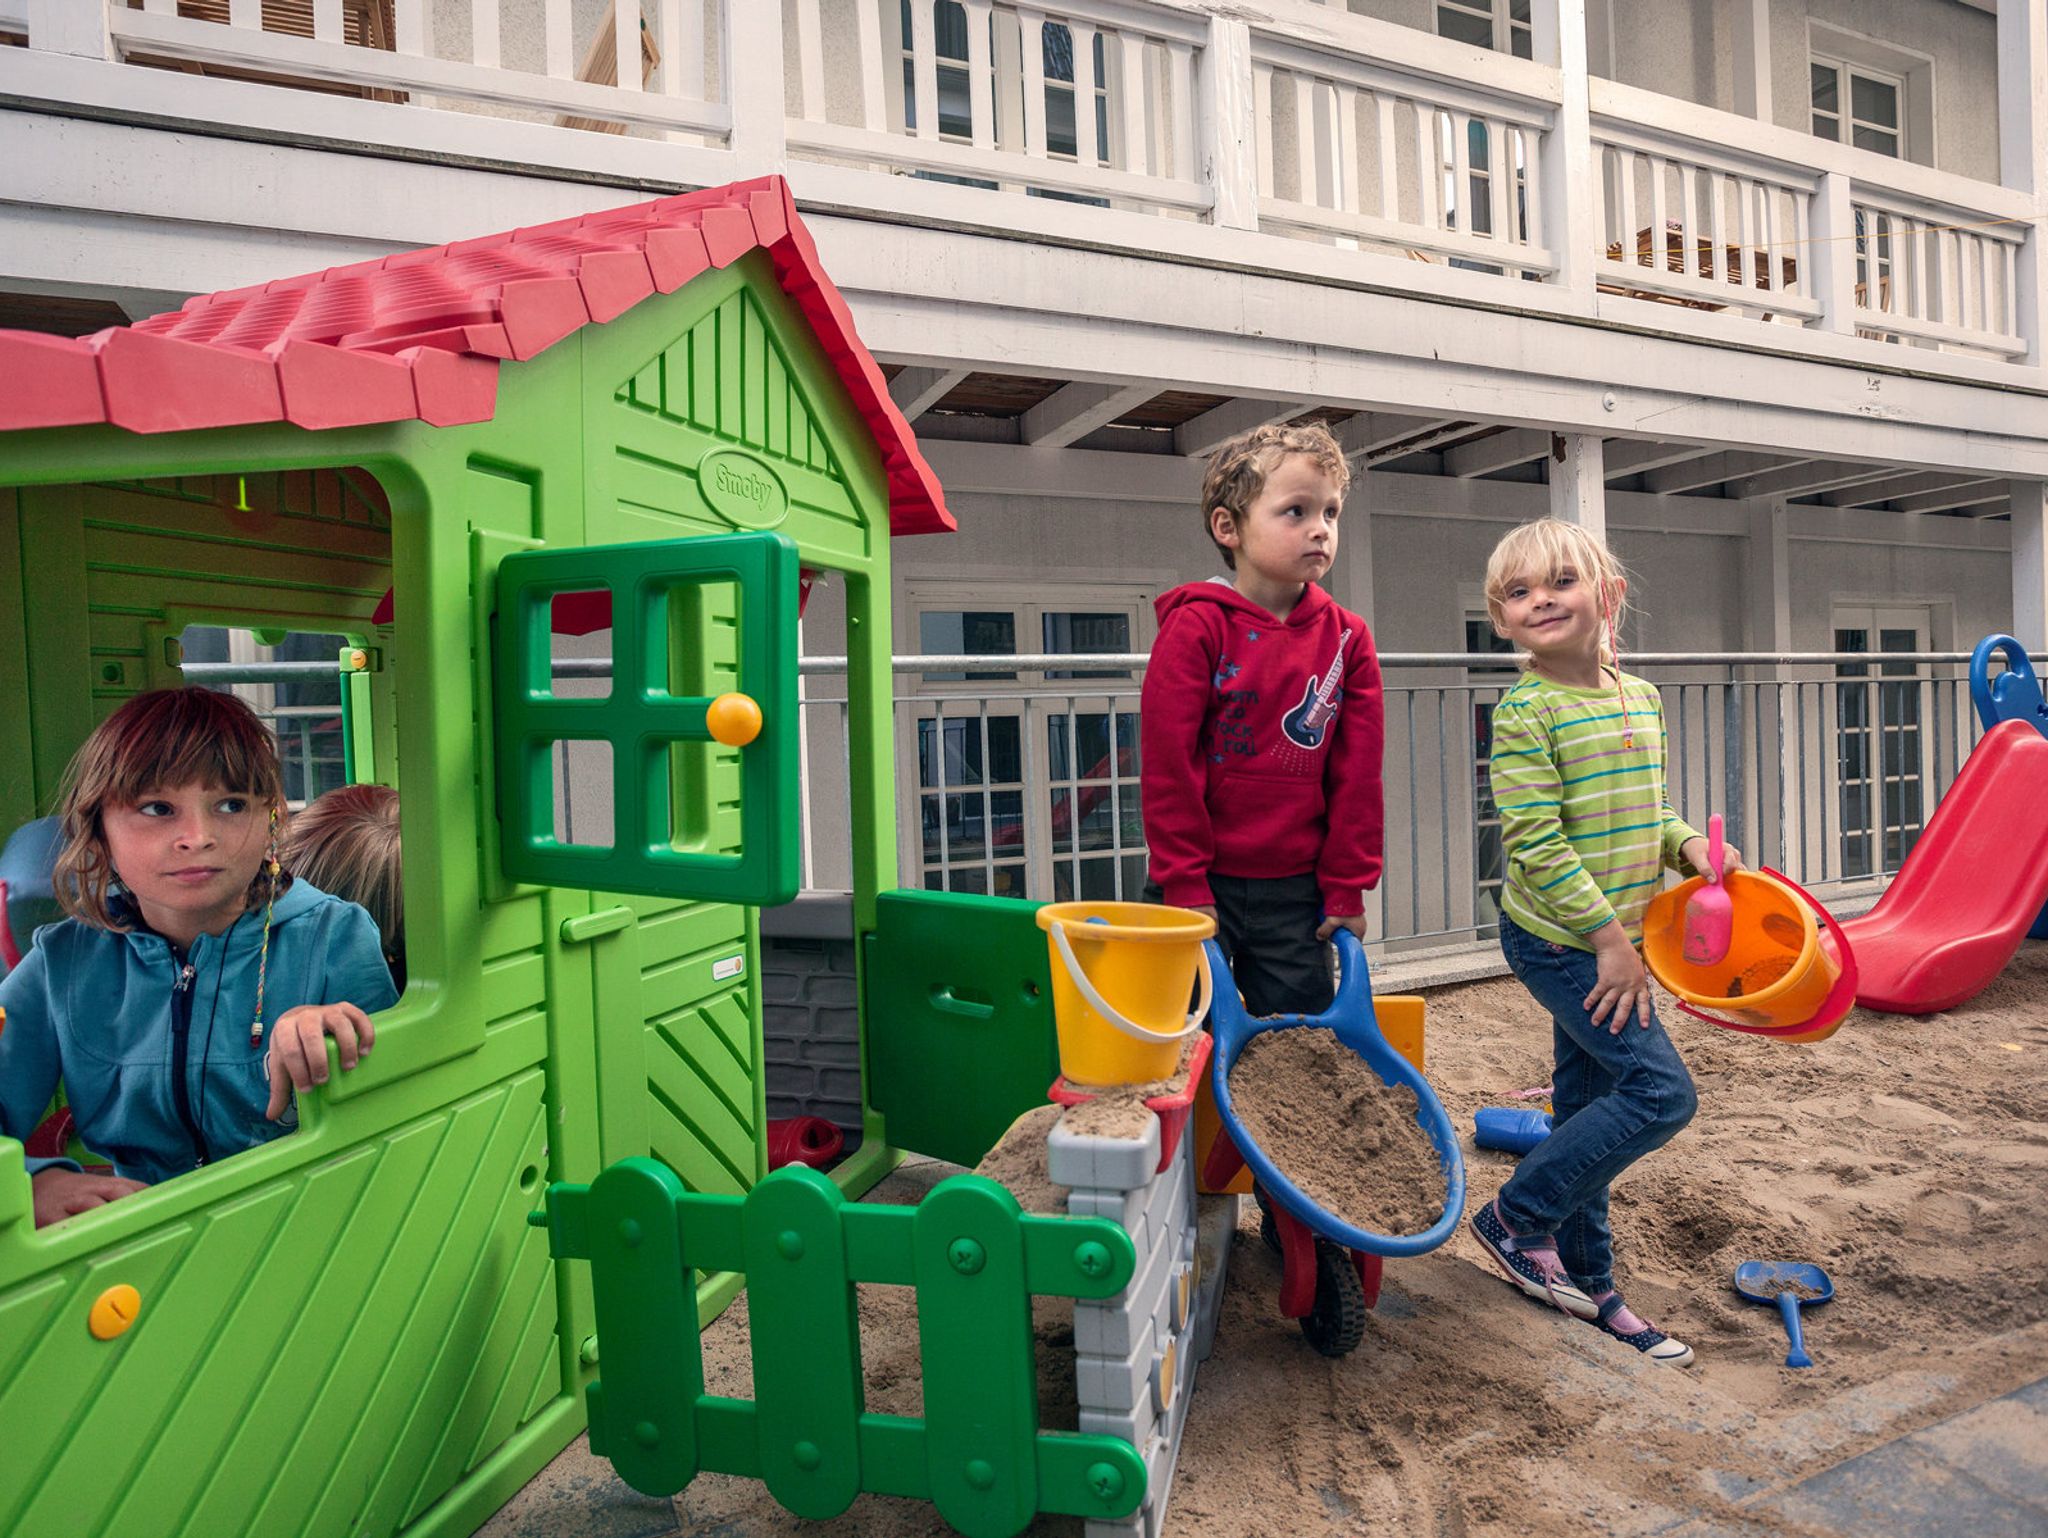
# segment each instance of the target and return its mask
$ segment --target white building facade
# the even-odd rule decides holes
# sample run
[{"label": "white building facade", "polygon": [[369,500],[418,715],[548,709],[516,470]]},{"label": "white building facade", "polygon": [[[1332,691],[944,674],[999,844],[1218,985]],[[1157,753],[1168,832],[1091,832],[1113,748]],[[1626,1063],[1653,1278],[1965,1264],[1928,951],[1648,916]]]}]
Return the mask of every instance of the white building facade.
[{"label": "white building facade", "polygon": [[[895,550],[898,653],[1143,653],[1160,590],[1220,569],[1195,504],[1203,455],[1236,430],[1314,413],[1332,425],[1356,472],[1332,594],[1368,616],[1390,667],[1391,860],[1407,873],[1375,932],[1428,937],[1486,925],[1485,704],[1499,677],[1460,655],[1489,649],[1478,585],[1486,553],[1508,524],[1549,511],[1605,529],[1637,576],[1631,651],[1671,657],[1659,682],[1702,689],[1689,754],[1703,793],[1750,808],[1748,846],[1844,881],[1892,868],[1962,750],[1954,666],[1930,664],[1896,687],[1840,662],[1682,661],[1725,654],[1952,653],[1997,630],[2048,650],[2048,348],[2042,220],[2048,201],[2048,0],[419,0],[0,0],[0,210],[0,324],[82,332],[175,305],[184,296],[770,172],[784,174],[962,525]],[[932,668],[901,679],[902,882],[1041,896],[1132,894],[1143,864],[1135,790],[1137,663],[1087,668]],[[813,884],[835,885],[834,710],[813,709]],[[809,605],[806,652],[843,652],[843,612],[827,587]]]}]

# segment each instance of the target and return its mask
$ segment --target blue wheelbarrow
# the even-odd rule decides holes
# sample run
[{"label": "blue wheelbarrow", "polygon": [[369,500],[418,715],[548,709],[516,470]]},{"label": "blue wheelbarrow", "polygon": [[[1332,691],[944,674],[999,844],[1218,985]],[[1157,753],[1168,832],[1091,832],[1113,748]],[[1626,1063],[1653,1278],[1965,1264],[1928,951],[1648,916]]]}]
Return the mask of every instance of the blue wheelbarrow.
[{"label": "blue wheelbarrow", "polygon": [[[1219,946],[1213,940],[1204,945],[1214,985],[1211,1025],[1215,1043],[1211,1086],[1223,1133],[1211,1146],[1203,1177],[1208,1188],[1222,1190],[1244,1165],[1251,1167],[1265,1240],[1283,1259],[1282,1315],[1297,1319],[1310,1345],[1327,1357],[1347,1355],[1363,1338],[1366,1312],[1377,1302],[1384,1259],[1417,1256],[1448,1240],[1462,1216],[1465,1187],[1463,1159],[1451,1121],[1424,1076],[1386,1041],[1377,1024],[1363,945],[1341,928],[1336,936],[1341,975],[1333,1004],[1322,1015],[1247,1016]],[[1418,1098],[1418,1120],[1439,1155],[1446,1181],[1445,1209],[1436,1222],[1421,1234],[1394,1236],[1372,1233],[1324,1210],[1300,1190],[1239,1123],[1230,1093],[1229,1074],[1246,1043],[1264,1032],[1306,1027],[1325,1027],[1371,1067],[1385,1085],[1408,1085]]]}]

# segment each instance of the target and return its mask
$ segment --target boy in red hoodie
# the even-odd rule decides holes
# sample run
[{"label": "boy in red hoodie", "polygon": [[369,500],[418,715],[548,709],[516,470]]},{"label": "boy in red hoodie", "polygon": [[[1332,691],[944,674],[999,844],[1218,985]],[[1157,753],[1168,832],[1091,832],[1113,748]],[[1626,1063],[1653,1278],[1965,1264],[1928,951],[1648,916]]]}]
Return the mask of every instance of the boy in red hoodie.
[{"label": "boy in red hoodie", "polygon": [[1211,914],[1250,1014],[1319,1013],[1334,997],[1326,941],[1341,926],[1364,938],[1363,892],[1379,882],[1383,848],[1383,705],[1378,661],[1367,626],[1316,585],[1332,569],[1349,469],[1333,436],[1319,425],[1262,427],[1223,444],[1209,460],[1202,496],[1206,525],[1233,575],[1180,586],[1156,600],[1160,626],[1145,676],[1141,704],[1141,798],[1151,868],[1147,898]]}]

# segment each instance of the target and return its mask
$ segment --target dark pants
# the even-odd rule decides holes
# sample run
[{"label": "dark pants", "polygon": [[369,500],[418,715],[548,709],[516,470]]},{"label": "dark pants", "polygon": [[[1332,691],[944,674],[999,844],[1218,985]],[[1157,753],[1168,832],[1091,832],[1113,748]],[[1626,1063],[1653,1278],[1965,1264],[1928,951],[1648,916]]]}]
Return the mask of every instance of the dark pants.
[{"label": "dark pants", "polygon": [[1500,921],[1502,951],[1512,971],[1554,1020],[1553,1132],[1526,1155],[1499,1194],[1500,1214],[1517,1234],[1555,1234],[1565,1268],[1579,1287],[1595,1295],[1612,1287],[1612,1242],[1608,1219],[1609,1183],[1638,1159],[1671,1139],[1693,1116],[1697,1102],[1690,1075],[1660,1022],[1643,1029],[1631,1018],[1617,1034],[1591,1020],[1583,1002],[1598,978],[1595,954],[1532,936],[1503,914]]},{"label": "dark pants", "polygon": [[[1274,878],[1240,878],[1211,874],[1209,882],[1216,906],[1219,940],[1248,1013],[1254,1017],[1282,1013],[1321,1014],[1335,998],[1331,946],[1314,938],[1323,916],[1321,892],[1314,873]],[[1143,895],[1147,902],[1164,903],[1162,888],[1148,880]]]}]

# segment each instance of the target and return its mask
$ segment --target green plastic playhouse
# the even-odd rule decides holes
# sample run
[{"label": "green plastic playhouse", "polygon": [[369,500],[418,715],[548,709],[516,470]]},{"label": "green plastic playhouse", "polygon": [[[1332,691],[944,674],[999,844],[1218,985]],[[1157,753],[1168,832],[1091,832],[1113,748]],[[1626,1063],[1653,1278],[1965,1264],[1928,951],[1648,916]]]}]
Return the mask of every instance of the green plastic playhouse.
[{"label": "green plastic playhouse", "polygon": [[[20,1144],[0,1138],[0,1531],[15,1536],[468,1533],[583,1426],[642,1489],[673,1489],[699,1467],[759,1474],[792,1510],[824,1516],[864,1488],[927,1496],[966,1531],[1012,1532],[1040,1509],[1119,1517],[1136,1505],[1146,1472],[1116,1438],[1039,1436],[1032,1418],[1025,1289],[1102,1297],[1130,1280],[1130,1242],[1114,1222],[1020,1217],[1006,1192],[971,1177],[913,1214],[845,1204],[910,1147],[972,1162],[1055,1071],[1041,943],[1022,904],[894,891],[887,537],[951,528],[940,493],[776,178],[195,299],[178,312],[78,341],[0,332],[0,582],[25,600],[0,613],[0,692],[17,703],[0,755],[0,831],[47,812],[70,753],[122,697],[181,681],[177,637],[192,623],[345,635],[351,776],[402,790],[409,983],[363,1066],[303,1100],[298,1134],[38,1233]],[[798,886],[796,637],[800,571],[833,573],[846,587],[851,829],[868,1097],[862,1149],[833,1173],[765,1173],[758,911]],[[919,1422],[861,1413],[849,1278],[916,1284],[928,1340],[945,1346]],[[756,1403],[702,1399],[696,1332],[743,1283],[760,1321],[787,1318],[789,1348],[758,1363]],[[609,758],[615,823],[607,842],[557,836],[551,745],[596,742]],[[556,692],[550,636],[564,607],[597,605],[612,628],[613,677],[601,699]],[[136,1289],[134,1324],[104,1341],[87,1328],[93,1303],[115,1285]],[[714,741],[710,702],[735,693],[759,706],[759,735]]]}]

